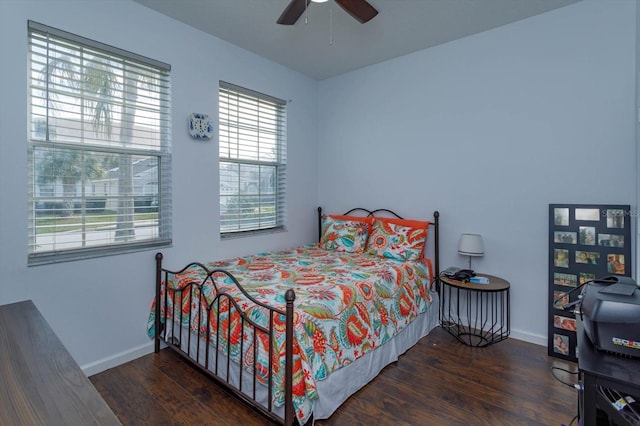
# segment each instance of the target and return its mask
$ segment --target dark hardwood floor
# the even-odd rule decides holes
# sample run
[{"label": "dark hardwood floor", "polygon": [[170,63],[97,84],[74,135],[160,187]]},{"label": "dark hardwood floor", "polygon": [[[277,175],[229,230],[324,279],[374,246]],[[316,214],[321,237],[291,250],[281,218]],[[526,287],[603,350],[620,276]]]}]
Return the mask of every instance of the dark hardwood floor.
[{"label": "dark hardwood floor", "polygon": [[[315,421],[316,425],[542,425],[547,426],[569,424],[577,412],[577,391],[555,379],[551,370],[555,367],[576,371],[576,364],[549,357],[544,347],[512,339],[484,348],[470,348],[459,343],[442,329],[437,328],[366,386],[346,401],[329,420]],[[152,424],[157,425],[264,425],[270,422],[224,391],[209,379],[183,361],[166,348],[159,354],[151,354],[91,377],[92,382],[124,425]],[[557,376],[566,382],[575,383],[576,376],[556,370]]]}]

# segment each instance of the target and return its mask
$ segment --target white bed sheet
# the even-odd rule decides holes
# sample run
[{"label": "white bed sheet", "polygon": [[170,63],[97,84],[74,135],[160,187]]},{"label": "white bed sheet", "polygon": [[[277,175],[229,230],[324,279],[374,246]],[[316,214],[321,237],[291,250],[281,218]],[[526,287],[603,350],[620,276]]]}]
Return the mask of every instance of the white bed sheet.
[{"label": "white bed sheet", "polygon": [[[433,301],[427,311],[418,317],[396,336],[384,344],[369,352],[352,363],[332,372],[326,379],[316,382],[318,397],[313,406],[313,418],[317,420],[329,418],[347,399],[377,376],[390,363],[397,361],[399,357],[437,326],[439,321],[439,304],[438,293],[432,293]],[[180,345],[181,349],[193,355],[199,352],[200,366],[205,367],[206,350],[204,343],[200,341],[199,349],[196,334],[191,334],[191,339],[187,338],[189,331],[183,327]],[[253,386],[253,378],[251,374],[244,371],[242,375],[242,389],[248,392],[249,397],[256,400],[266,409],[268,396],[267,387],[257,382],[255,398],[252,394]],[[240,380],[239,367],[236,363],[230,363],[228,382],[238,389]],[[179,325],[169,322],[165,339],[169,341],[173,336],[172,331],[176,336],[180,335]],[[220,354],[219,358],[218,375],[226,378],[227,367],[226,362],[226,357]],[[208,368],[213,371],[216,363],[215,356],[216,351],[210,350]],[[284,417],[284,407],[272,407],[272,411],[280,417]]]}]

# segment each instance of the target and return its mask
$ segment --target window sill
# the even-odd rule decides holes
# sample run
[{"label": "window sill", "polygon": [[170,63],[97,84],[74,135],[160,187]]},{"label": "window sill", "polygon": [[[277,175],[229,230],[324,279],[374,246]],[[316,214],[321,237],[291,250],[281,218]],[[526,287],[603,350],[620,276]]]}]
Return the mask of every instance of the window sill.
[{"label": "window sill", "polygon": [[127,245],[126,247],[99,247],[88,249],[71,250],[62,252],[48,253],[42,253],[30,254],[28,258],[27,267],[58,263],[75,261],[109,256],[126,254],[164,247],[169,247],[173,244],[171,240],[158,241]]},{"label": "window sill", "polygon": [[221,240],[236,239],[240,238],[251,237],[269,234],[280,233],[288,231],[285,226],[278,227],[260,230],[252,230],[246,231],[230,232],[220,233]]}]

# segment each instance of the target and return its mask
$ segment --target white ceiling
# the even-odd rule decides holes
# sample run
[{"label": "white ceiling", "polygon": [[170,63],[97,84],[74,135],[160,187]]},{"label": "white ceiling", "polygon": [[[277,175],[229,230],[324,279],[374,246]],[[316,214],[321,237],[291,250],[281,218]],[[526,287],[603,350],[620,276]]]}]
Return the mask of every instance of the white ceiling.
[{"label": "white ceiling", "polygon": [[275,23],[290,0],[133,0],[177,20],[319,80],[467,36],[574,3],[581,0],[368,0],[380,13],[368,23],[360,24],[332,1],[325,3],[313,3],[308,6],[306,24],[304,14],[293,27]]}]

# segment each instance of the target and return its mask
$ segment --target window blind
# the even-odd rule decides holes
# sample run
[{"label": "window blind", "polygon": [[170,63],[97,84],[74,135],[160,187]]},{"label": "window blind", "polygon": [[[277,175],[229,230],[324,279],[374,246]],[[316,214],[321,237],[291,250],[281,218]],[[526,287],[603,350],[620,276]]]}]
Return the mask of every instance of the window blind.
[{"label": "window blind", "polygon": [[169,243],[171,239],[170,65],[34,22],[29,21],[29,245],[29,263],[34,264],[110,254]]},{"label": "window blind", "polygon": [[237,235],[243,233],[285,228],[286,212],[286,102],[276,98],[221,81],[219,88],[219,120],[220,220],[220,231],[223,236]]}]

